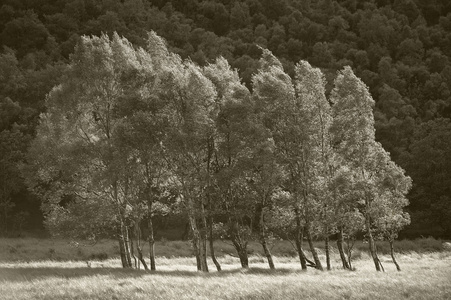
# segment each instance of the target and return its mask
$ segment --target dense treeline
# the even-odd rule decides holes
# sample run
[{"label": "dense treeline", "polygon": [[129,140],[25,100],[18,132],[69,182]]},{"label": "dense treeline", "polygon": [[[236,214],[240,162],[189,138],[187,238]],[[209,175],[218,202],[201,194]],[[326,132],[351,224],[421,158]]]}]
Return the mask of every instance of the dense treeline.
[{"label": "dense treeline", "polygon": [[296,62],[302,59],[321,69],[327,78],[326,96],[332,89],[336,71],[347,65],[366,83],[375,100],[376,138],[391,155],[394,161],[403,167],[413,179],[413,187],[409,195],[413,234],[449,236],[451,231],[450,195],[451,129],[451,91],[451,2],[444,0],[426,1],[420,0],[324,1],[259,1],[255,0],[239,1],[96,1],[84,0],[62,1],[29,1],[5,0],[0,8],[0,43],[3,47],[0,57],[0,154],[1,210],[3,231],[24,226],[35,227],[42,221],[37,215],[38,203],[26,189],[18,169],[35,131],[38,115],[45,110],[44,97],[59,80],[67,66],[69,57],[81,35],[99,35],[103,32],[111,35],[115,31],[137,46],[145,47],[148,30],[153,30],[168,41],[170,50],[201,65],[206,65],[220,55],[226,58],[233,68],[237,68],[247,87],[252,89],[251,78],[257,71],[261,52],[257,46],[267,48],[279,58],[288,75],[294,78]]},{"label": "dense treeline", "polygon": [[[29,148],[26,163],[22,168],[28,187],[41,198],[46,217],[46,223],[51,233],[77,238],[96,238],[109,235],[117,237],[123,268],[138,267],[138,261],[148,270],[142,251],[143,223],[147,223],[147,238],[150,248],[150,270],[156,270],[154,247],[153,219],[156,214],[177,213],[187,216],[198,270],[208,272],[207,247],[218,271],[222,269],[215,257],[213,244],[217,234],[232,241],[244,269],[248,267],[247,243],[254,238],[260,242],[271,269],[275,268],[270,249],[270,240],[275,237],[293,240],[303,269],[307,269],[307,263],[322,271],[322,264],[313,243],[314,235],[325,239],[327,270],[331,269],[329,238],[335,234],[343,268],[352,270],[352,242],[359,233],[364,233],[377,271],[384,270],[377,254],[376,240],[385,238],[390,242],[393,261],[400,271],[393,254],[393,243],[400,229],[410,222],[410,217],[402,210],[407,204],[406,194],[411,187],[411,180],[376,140],[372,108],[374,104],[367,87],[348,66],[338,73],[328,100],[325,91],[325,78],[321,71],[302,60],[296,64],[294,79],[288,75],[280,62],[269,50],[263,49],[257,72],[252,77],[252,92],[242,83],[238,75],[222,57],[203,67],[168,51],[164,40],[151,31],[145,48],[136,48],[127,40],[114,33],[113,37],[82,37],[59,84],[49,94],[46,100],[46,112],[41,114],[36,135]],[[311,263],[303,251],[304,235],[314,259]],[[348,239],[346,257],[343,239]]]}]

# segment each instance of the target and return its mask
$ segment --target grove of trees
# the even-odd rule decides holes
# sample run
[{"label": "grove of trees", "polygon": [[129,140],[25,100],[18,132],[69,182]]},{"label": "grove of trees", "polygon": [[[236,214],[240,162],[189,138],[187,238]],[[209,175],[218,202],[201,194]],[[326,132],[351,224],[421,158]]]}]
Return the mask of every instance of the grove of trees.
[{"label": "grove of trees", "polygon": [[[351,252],[344,250],[343,239],[352,239],[363,232],[377,271],[383,269],[377,253],[376,240],[387,239],[392,245],[400,229],[411,221],[404,209],[408,203],[406,195],[411,187],[411,180],[376,140],[373,112],[374,102],[366,85],[347,66],[337,73],[330,96],[326,97],[326,78],[320,70],[301,60],[296,64],[294,78],[286,73],[282,64],[269,50],[261,48],[257,71],[251,78],[251,90],[241,81],[237,71],[222,56],[203,67],[168,50],[165,41],[154,32],[149,32],[145,47],[136,47],[119,34],[81,37],[59,82],[48,95],[45,103],[46,111],[40,115],[34,139],[20,168],[29,189],[39,196],[46,216],[45,223],[52,233],[77,238],[117,237],[123,268],[137,267],[140,263],[148,270],[141,243],[147,239],[150,247],[150,269],[156,269],[153,228],[155,215],[180,214],[187,217],[198,270],[208,272],[208,250],[217,270],[222,269],[215,257],[213,243],[218,236],[232,241],[243,268],[249,267],[247,245],[250,240],[259,240],[271,269],[275,268],[269,244],[274,237],[291,239],[296,247],[303,270],[309,265],[322,271],[323,267],[313,243],[315,236],[326,240],[326,269],[331,269],[329,238],[338,235],[337,245],[344,269],[352,269]],[[304,252],[304,238],[308,243],[313,261]]]}]

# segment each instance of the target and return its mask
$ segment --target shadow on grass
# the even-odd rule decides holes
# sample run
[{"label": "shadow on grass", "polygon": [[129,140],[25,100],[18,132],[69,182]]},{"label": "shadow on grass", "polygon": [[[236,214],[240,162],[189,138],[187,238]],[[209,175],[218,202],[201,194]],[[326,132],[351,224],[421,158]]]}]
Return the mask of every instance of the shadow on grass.
[{"label": "shadow on grass", "polygon": [[239,268],[214,272],[205,273],[201,272],[184,270],[163,270],[151,271],[116,268],[85,268],[79,267],[73,268],[51,267],[24,267],[20,266],[16,268],[12,267],[0,267],[0,282],[22,282],[40,279],[51,278],[58,278],[73,279],[85,277],[102,276],[110,276],[118,279],[135,278],[145,276],[200,277],[222,277],[236,274],[253,275],[284,276],[288,274],[298,273],[302,273],[302,270],[283,268],[273,270],[262,268],[253,268],[245,269]]}]

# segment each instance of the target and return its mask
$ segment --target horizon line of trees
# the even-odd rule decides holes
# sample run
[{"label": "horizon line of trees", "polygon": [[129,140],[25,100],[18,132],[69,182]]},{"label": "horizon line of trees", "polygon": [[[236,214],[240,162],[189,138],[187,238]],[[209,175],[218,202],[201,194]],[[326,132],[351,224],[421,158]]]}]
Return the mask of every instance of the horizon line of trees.
[{"label": "horizon line of trees", "polygon": [[[47,227],[52,233],[78,238],[96,238],[113,234],[118,240],[123,268],[132,268],[141,263],[148,269],[142,250],[142,240],[148,240],[150,248],[150,270],[156,270],[152,219],[157,215],[180,214],[188,216],[192,243],[198,270],[208,272],[207,249],[218,271],[221,267],[214,254],[213,241],[219,237],[231,240],[236,250],[243,268],[248,268],[247,244],[252,239],[260,242],[271,269],[275,267],[268,244],[273,237],[290,239],[296,247],[302,269],[312,266],[322,270],[323,266],[313,245],[314,236],[325,240],[326,268],[330,270],[329,238],[335,234],[343,268],[352,270],[351,249],[345,253],[344,240],[352,241],[357,234],[364,232],[376,270],[384,270],[377,254],[376,240],[386,239],[390,242],[393,260],[399,270],[393,251],[393,243],[400,229],[410,223],[410,216],[402,209],[409,204],[406,195],[412,185],[411,180],[376,140],[373,113],[374,102],[365,84],[347,66],[337,73],[330,96],[326,98],[326,81],[322,72],[303,60],[296,64],[294,79],[286,73],[281,63],[269,50],[261,48],[258,71],[252,76],[252,90],[244,85],[235,71],[223,57],[202,67],[169,51],[164,40],[153,31],[148,34],[146,48],[135,47],[125,38],[118,35],[83,36],[77,45],[61,81],[46,97],[46,113],[41,114],[35,139],[31,142],[26,161],[21,167],[27,186],[41,198]],[[303,239],[308,242],[314,261],[305,257]],[[148,236],[142,237],[142,223],[147,222]]]}]

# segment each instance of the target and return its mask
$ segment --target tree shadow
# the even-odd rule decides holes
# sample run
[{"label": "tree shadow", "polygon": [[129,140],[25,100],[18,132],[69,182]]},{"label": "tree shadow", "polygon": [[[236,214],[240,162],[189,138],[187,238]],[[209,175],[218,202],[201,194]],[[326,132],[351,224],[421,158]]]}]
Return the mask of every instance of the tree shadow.
[{"label": "tree shadow", "polygon": [[61,267],[27,267],[19,266],[17,267],[0,267],[0,282],[20,282],[29,281],[37,279],[54,278],[74,279],[79,278],[97,276],[110,276],[118,279],[135,278],[145,276],[200,277],[222,277],[231,276],[236,274],[253,275],[284,276],[288,274],[301,273],[302,270],[283,268],[273,270],[255,267],[246,269],[240,268],[229,269],[218,272],[216,271],[206,273],[202,272],[186,270],[162,270],[150,271],[131,269],[104,267],[98,267],[94,268],[82,267],[67,268]]}]

